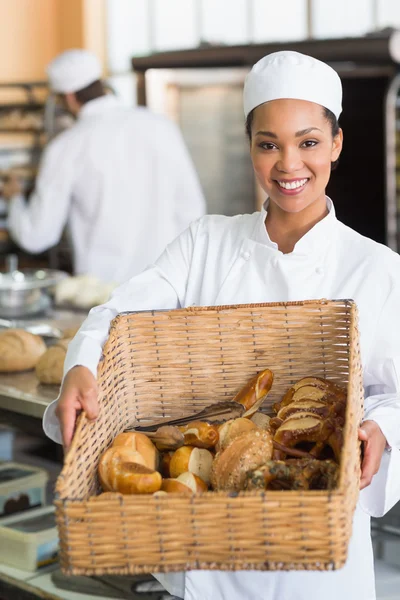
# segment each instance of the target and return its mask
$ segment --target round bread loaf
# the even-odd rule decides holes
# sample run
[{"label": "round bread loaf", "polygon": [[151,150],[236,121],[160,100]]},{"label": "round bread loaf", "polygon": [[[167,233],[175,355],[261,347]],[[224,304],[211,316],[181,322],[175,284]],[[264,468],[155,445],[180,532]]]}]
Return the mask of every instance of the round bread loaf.
[{"label": "round bread loaf", "polygon": [[33,334],[21,329],[8,329],[0,334],[0,372],[15,372],[33,369],[42,355],[46,352],[46,344],[40,336]]},{"label": "round bread loaf", "polygon": [[36,365],[36,375],[41,384],[60,385],[62,381],[63,373],[63,369],[68,343],[71,340],[62,339],[46,350],[46,351],[40,358]]},{"label": "round bread loaf", "polygon": [[78,326],[74,327],[70,327],[63,330],[63,339],[67,339],[69,340],[73,338],[76,334],[78,332],[79,328]]}]

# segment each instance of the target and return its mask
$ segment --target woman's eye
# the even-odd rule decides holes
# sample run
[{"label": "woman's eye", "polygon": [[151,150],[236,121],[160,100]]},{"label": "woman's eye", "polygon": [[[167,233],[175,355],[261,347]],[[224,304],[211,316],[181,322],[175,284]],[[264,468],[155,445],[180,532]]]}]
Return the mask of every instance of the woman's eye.
[{"label": "woman's eye", "polygon": [[307,141],[303,142],[302,146],[306,148],[310,148],[315,146],[319,143],[317,141],[313,140],[305,140]]},{"label": "woman's eye", "polygon": [[261,148],[265,150],[272,150],[276,148],[276,147],[273,143],[267,142],[262,142],[259,144],[260,148]]}]

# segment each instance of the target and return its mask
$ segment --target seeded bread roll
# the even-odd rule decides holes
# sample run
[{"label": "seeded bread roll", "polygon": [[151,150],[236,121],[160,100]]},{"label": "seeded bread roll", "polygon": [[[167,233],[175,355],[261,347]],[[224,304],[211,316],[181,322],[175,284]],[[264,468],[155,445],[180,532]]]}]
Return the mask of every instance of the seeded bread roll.
[{"label": "seeded bread roll", "polygon": [[247,473],[256,469],[272,457],[273,447],[273,443],[272,434],[267,431],[263,431],[256,428],[233,439],[225,449],[217,453],[212,466],[211,475],[211,482],[212,488],[216,490],[237,491],[242,490],[245,482]]},{"label": "seeded bread roll", "polygon": [[57,385],[61,384],[63,373],[63,369],[68,343],[70,340],[62,339],[48,349],[40,358],[36,366],[36,375],[41,384]]},{"label": "seeded bread roll", "polygon": [[46,352],[46,345],[41,337],[30,333],[20,329],[8,329],[0,334],[0,372],[18,372],[33,369],[42,355]]}]

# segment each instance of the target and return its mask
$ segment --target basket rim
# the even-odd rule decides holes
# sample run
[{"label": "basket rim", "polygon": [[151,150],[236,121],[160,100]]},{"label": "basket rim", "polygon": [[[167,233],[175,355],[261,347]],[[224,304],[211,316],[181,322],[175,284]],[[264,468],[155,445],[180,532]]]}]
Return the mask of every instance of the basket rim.
[{"label": "basket rim", "polygon": [[122,311],[117,314],[112,321],[113,322],[121,316],[140,314],[151,314],[169,312],[196,312],[200,310],[202,311],[211,312],[217,310],[242,309],[255,307],[257,308],[287,306],[321,305],[338,304],[356,305],[355,299],[330,299],[321,298],[319,299],[315,299],[294,301],[278,302],[256,303],[231,304],[213,305],[200,305],[175,308],[155,309],[149,309],[134,311]]},{"label": "basket rim", "polygon": [[251,497],[257,497],[268,500],[270,495],[274,495],[274,499],[280,495],[284,498],[291,497],[302,497],[306,498],[317,497],[338,497],[344,495],[344,491],[339,486],[331,490],[241,490],[238,492],[234,492],[210,490],[189,494],[182,492],[170,494],[167,496],[152,494],[124,494],[117,492],[105,492],[108,498],[103,498],[101,494],[86,499],[72,498],[61,498],[59,492],[55,492],[54,503],[61,505],[79,503],[105,502],[111,498],[131,502],[140,499],[146,502],[159,500],[162,502],[177,498],[187,499],[189,503],[196,498],[208,497],[217,498],[224,498],[229,501],[233,501]]}]

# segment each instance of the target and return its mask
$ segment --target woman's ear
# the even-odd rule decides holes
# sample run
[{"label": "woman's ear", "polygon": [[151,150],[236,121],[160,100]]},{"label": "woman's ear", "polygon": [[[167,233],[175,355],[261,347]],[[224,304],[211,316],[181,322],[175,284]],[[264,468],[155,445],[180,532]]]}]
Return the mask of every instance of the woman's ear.
[{"label": "woman's ear", "polygon": [[333,162],[337,161],[340,155],[342,149],[343,143],[343,132],[341,128],[340,127],[338,134],[333,138],[333,142],[331,156],[331,162]]}]

